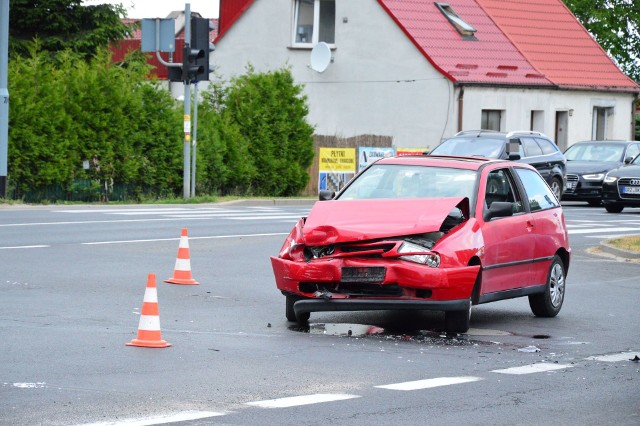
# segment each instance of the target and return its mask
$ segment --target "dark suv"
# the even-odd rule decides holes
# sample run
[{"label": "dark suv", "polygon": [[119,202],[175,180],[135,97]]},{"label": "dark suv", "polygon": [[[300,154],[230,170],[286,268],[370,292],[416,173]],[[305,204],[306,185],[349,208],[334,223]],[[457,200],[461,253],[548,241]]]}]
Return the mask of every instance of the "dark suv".
[{"label": "dark suv", "polygon": [[500,159],[508,159],[529,164],[536,168],[549,185],[559,201],[566,185],[566,159],[555,143],[548,137],[540,132],[528,131],[515,131],[507,133],[483,130],[461,131],[450,138],[445,140],[431,151],[431,155],[438,155],[475,156]]}]

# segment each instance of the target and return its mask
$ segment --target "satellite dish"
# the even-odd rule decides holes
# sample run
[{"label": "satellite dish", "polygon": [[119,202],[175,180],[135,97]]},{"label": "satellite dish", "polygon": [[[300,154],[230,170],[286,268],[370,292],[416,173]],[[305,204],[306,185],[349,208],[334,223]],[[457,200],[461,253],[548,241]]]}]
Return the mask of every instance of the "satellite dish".
[{"label": "satellite dish", "polygon": [[310,58],[310,67],[315,71],[321,73],[325,71],[332,60],[330,47],[327,43],[323,42],[319,42],[311,51]]}]

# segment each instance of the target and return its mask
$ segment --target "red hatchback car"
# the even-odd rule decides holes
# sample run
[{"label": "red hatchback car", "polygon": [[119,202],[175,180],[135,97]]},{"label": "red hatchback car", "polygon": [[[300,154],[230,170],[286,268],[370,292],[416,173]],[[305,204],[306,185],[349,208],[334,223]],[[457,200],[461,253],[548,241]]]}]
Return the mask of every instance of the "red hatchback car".
[{"label": "red hatchback car", "polygon": [[270,257],[277,287],[286,297],[286,319],[305,324],[313,311],[403,310],[408,309],[445,311],[445,331],[465,333],[469,328],[472,305],[528,295],[531,310],[536,316],[553,317],[558,314],[563,303],[571,251],[562,207],[542,177],[529,165],[503,160],[442,156],[405,156],[381,159],[361,172],[336,194],[323,191],[307,217],[301,218],[286,239],[277,257]]}]

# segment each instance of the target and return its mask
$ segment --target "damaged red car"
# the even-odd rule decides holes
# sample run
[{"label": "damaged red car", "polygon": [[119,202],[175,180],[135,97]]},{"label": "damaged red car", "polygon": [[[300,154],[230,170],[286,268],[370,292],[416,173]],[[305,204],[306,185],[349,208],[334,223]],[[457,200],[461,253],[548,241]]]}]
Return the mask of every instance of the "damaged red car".
[{"label": "damaged red car", "polygon": [[510,298],[527,296],[533,315],[554,318],[562,307],[571,251],[562,207],[542,177],[530,165],[502,160],[428,155],[384,158],[371,165],[356,176],[337,195],[324,190],[306,218],[301,218],[287,237],[277,257],[270,257],[277,287],[286,298],[286,318],[291,322],[306,323],[314,311],[415,310],[445,311],[445,331],[464,333],[470,328],[471,306]]}]

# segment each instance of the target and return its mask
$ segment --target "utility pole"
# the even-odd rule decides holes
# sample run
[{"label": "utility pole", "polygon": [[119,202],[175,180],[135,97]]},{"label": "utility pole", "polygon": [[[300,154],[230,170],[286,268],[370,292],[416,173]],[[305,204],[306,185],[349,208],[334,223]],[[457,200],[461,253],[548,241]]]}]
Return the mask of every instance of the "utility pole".
[{"label": "utility pole", "polygon": [[190,44],[191,38],[191,18],[190,3],[185,3],[185,25],[184,36],[183,65],[184,103],[184,121],[183,174],[183,198],[187,201],[190,197],[190,172],[191,154],[190,150],[191,144],[191,121],[190,116],[191,108],[190,101],[191,97],[189,73],[189,58],[191,54]]},{"label": "utility pole", "polygon": [[9,28],[9,0],[0,0],[0,198],[7,198],[8,156],[8,123],[9,103],[8,80],[8,50]]}]

